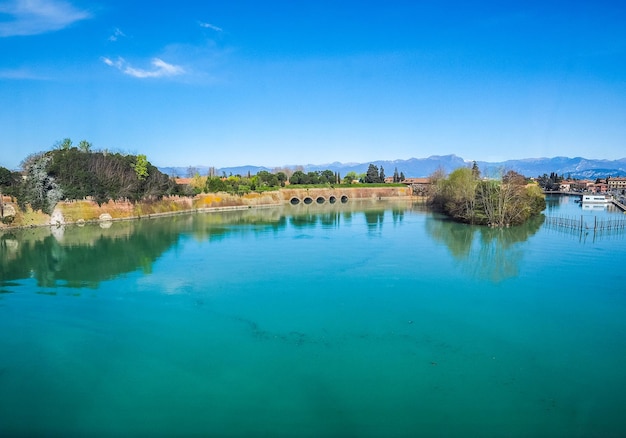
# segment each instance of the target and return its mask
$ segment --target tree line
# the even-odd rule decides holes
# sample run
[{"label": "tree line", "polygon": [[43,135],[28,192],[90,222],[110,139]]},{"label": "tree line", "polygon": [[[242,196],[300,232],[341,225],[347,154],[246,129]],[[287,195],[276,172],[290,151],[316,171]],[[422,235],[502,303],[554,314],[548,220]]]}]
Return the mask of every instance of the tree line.
[{"label": "tree line", "polygon": [[[380,172],[377,166],[370,164],[367,173],[357,175],[355,171],[350,171],[342,178],[340,173],[329,170],[304,172],[301,168],[294,171],[288,169],[276,170],[272,172],[264,170],[260,171],[255,175],[229,175],[215,176],[215,172],[209,172],[209,175],[201,176],[194,168],[191,177],[189,194],[224,192],[234,194],[242,194],[254,191],[275,190],[288,184],[296,186],[301,185],[323,185],[332,186],[341,184],[350,185],[356,182],[364,184],[381,183],[385,182],[384,170],[381,165]],[[393,182],[400,182],[405,180],[404,173],[398,173],[396,168],[394,175]]]},{"label": "tree line", "polygon": [[559,176],[558,173],[552,172],[549,175],[545,173],[537,178],[537,181],[541,188],[548,191],[554,191],[552,190],[558,191],[560,188],[560,184],[564,179],[563,175]]}]

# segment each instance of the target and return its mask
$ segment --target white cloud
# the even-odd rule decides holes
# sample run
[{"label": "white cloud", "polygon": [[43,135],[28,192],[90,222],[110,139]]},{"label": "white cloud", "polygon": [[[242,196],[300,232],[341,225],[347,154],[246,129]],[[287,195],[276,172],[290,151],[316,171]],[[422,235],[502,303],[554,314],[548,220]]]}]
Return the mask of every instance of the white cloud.
[{"label": "white cloud", "polygon": [[47,78],[39,74],[34,73],[27,69],[21,68],[16,69],[4,69],[0,70],[0,79],[17,80],[46,80]]},{"label": "white cloud", "polygon": [[119,28],[115,28],[114,32],[113,33],[108,39],[109,41],[113,42],[117,41],[120,37],[126,37],[126,36]]},{"label": "white cloud", "polygon": [[123,67],[123,62],[124,62],[122,58],[118,58],[117,62],[110,59],[111,58],[103,57],[102,60],[104,63],[110,66],[115,67],[119,69],[122,69]]},{"label": "white cloud", "polygon": [[209,23],[202,22],[198,22],[201,27],[210,29],[221,33],[222,29],[216,26]]},{"label": "white cloud", "polygon": [[106,57],[102,57],[102,61],[106,64],[119,70],[125,74],[137,78],[155,78],[175,76],[180,75],[185,73],[185,71],[182,67],[171,64],[168,63],[159,58],[152,59],[151,64],[153,68],[149,70],[141,69],[130,66],[123,58],[118,58],[116,61]]},{"label": "white cloud", "polygon": [[62,0],[10,0],[0,4],[0,14],[8,15],[11,19],[0,22],[0,37],[35,35],[63,29],[78,21],[90,18],[91,13],[77,9],[69,2]]}]

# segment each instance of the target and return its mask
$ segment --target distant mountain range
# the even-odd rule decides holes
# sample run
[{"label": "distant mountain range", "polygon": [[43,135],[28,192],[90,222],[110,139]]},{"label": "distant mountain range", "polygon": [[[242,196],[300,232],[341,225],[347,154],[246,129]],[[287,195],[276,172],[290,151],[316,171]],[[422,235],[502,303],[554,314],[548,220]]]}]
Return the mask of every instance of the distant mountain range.
[{"label": "distant mountain range", "polygon": [[[626,176],[626,158],[615,160],[608,160],[588,159],[580,157],[571,158],[565,157],[555,157],[551,158],[533,158],[495,162],[476,161],[483,176],[495,176],[504,171],[512,170],[528,177],[534,177],[555,172],[566,177],[582,179],[592,179],[613,176]],[[447,172],[463,166],[471,166],[473,162],[454,155],[436,156],[425,158],[413,158],[405,160],[384,160],[362,163],[344,163],[336,162],[318,165],[311,164],[300,166],[282,166],[294,169],[301,168],[306,172],[328,170],[339,173],[342,177],[352,170],[358,174],[366,172],[370,163],[384,169],[385,176],[392,176],[396,169],[407,177],[427,177],[440,168]],[[245,175],[249,173],[253,175],[263,170],[272,171],[272,168],[257,166],[215,168],[215,175]],[[207,175],[211,168],[207,166],[193,166],[189,167],[160,167],[159,170],[168,175],[183,177],[188,176],[190,169],[194,169],[201,175]]]}]

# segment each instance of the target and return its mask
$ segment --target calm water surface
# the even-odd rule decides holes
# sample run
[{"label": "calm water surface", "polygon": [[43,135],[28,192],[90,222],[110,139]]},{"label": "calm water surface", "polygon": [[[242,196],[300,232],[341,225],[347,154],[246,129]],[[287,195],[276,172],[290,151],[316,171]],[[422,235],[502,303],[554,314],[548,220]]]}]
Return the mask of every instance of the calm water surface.
[{"label": "calm water surface", "polygon": [[[352,203],[341,206],[292,206],[288,208],[194,215],[93,226],[17,231],[0,235],[0,436],[308,436],[312,437],[495,436],[624,436],[626,432],[626,233],[574,231],[551,226],[542,217],[521,227],[497,230],[454,224],[416,205]],[[624,214],[604,209],[583,210],[572,198],[550,198],[545,215],[583,218],[586,225],[598,218],[626,219]]]}]

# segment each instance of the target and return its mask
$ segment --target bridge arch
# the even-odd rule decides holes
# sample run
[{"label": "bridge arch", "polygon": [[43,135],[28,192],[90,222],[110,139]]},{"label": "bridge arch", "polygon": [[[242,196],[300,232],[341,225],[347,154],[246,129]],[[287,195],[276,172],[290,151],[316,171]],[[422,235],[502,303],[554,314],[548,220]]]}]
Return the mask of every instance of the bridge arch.
[{"label": "bridge arch", "polygon": [[313,199],[309,196],[308,196],[304,198],[303,202],[308,205],[312,203],[313,201]]},{"label": "bridge arch", "polygon": [[292,197],[289,202],[293,205],[296,205],[300,203],[301,202],[299,198],[295,197]]}]

